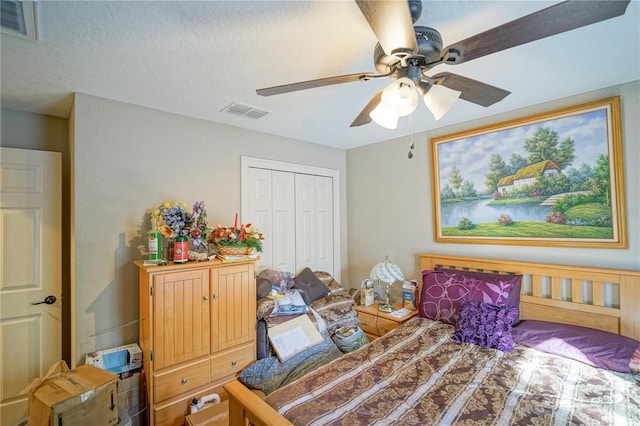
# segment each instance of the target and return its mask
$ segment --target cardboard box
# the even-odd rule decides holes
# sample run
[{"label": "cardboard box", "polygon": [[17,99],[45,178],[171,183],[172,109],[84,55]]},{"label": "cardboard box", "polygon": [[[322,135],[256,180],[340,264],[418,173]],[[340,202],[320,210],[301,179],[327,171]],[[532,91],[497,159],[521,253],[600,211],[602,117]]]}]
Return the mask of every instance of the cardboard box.
[{"label": "cardboard box", "polygon": [[403,281],[403,302],[404,308],[411,310],[417,310],[418,306],[419,297],[418,292],[418,284],[417,280]]},{"label": "cardboard box", "polygon": [[102,425],[116,425],[118,421],[117,392],[117,376],[101,369],[88,365],[84,365],[72,370],[64,370],[57,373],[49,375],[31,387],[29,395],[28,425],[45,425],[84,426],[89,424]]},{"label": "cardboard box", "polygon": [[103,369],[115,374],[119,374],[126,373],[132,370],[141,369],[143,360],[141,349],[137,343],[121,346],[113,348],[94,352],[85,356],[85,363],[92,366]]},{"label": "cardboard box", "polygon": [[193,414],[190,414],[185,417],[185,426],[229,426],[228,405],[228,400],[224,400],[217,404],[205,404],[203,409],[200,410]]},{"label": "cardboard box", "polygon": [[105,370],[118,375],[120,379],[118,383],[118,406],[122,409],[130,416],[131,420],[132,426],[137,426],[144,423],[144,411],[146,406],[144,372],[142,368],[142,351],[137,343],[125,345],[99,351],[85,355],[85,363]]},{"label": "cardboard box", "polygon": [[373,280],[369,279],[364,279],[361,284],[361,303],[359,304],[366,306],[370,306],[374,304],[375,298],[374,288],[374,284]]}]

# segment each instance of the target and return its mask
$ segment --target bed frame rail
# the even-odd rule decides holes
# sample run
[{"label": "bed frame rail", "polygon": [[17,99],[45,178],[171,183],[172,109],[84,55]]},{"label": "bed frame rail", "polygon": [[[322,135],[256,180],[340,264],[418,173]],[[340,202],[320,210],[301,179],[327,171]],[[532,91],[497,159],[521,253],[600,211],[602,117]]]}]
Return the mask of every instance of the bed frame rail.
[{"label": "bed frame rail", "polygon": [[224,384],[224,388],[227,392],[229,396],[229,426],[245,426],[249,425],[262,426],[286,426],[293,425],[259,397],[237,380]]}]

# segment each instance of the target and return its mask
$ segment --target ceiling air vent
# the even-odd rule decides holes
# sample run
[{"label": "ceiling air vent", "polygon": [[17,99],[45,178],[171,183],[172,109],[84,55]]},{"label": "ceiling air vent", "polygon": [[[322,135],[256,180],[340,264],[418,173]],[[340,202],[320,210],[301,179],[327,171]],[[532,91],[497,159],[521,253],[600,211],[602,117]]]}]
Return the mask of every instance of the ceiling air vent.
[{"label": "ceiling air vent", "polygon": [[248,118],[253,119],[258,119],[267,115],[271,113],[270,112],[253,107],[243,104],[232,102],[231,104],[225,107],[222,111],[231,114]]},{"label": "ceiling air vent", "polygon": [[0,11],[2,32],[34,40],[38,39],[37,35],[36,18],[35,5],[33,1],[1,0],[1,9]]}]

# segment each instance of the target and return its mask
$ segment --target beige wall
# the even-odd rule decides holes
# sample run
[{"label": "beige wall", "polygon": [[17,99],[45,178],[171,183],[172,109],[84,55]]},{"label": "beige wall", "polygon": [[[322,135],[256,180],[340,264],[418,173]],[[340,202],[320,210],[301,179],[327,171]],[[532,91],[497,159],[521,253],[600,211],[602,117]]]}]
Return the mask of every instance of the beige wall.
[{"label": "beige wall", "polygon": [[[342,223],[346,225],[346,151],[288,139],[86,95],[76,94],[73,117],[75,224],[75,291],[76,357],[91,351],[137,340],[137,324],[108,332],[93,335],[138,319],[138,278],[134,260],[143,258],[142,248],[146,248],[146,232],[149,224],[144,221],[145,212],[165,201],[186,201],[189,205],[198,200],[205,200],[210,223],[232,223],[235,213],[241,211],[240,176],[240,156],[245,155],[339,170],[343,180],[341,191]],[[346,248],[346,226],[343,225],[341,246]],[[345,251],[340,261],[347,266]]]},{"label": "beige wall", "polygon": [[[497,258],[632,269],[640,270],[640,189],[640,143],[640,81],[546,103],[485,119],[468,122],[414,135],[415,158],[407,160],[409,138],[400,138],[347,151],[347,191],[349,204],[348,215],[348,243],[349,274],[352,284],[367,276],[374,263],[383,259],[385,254],[389,254],[391,260],[398,264],[408,278],[420,279],[417,253],[432,253],[493,257]],[[618,95],[621,96],[626,190],[629,249],[555,248],[500,245],[438,244],[434,242],[431,178],[430,138],[473,128]]]},{"label": "beige wall", "polygon": [[[417,253],[428,252],[475,255],[571,264],[640,269],[640,173],[638,169],[640,162],[640,81],[527,108],[487,119],[478,120],[415,135],[416,148],[414,160],[407,160],[408,138],[401,138],[347,151],[324,147],[80,94],[76,96],[73,113],[68,120],[2,109],[2,146],[67,152],[67,177],[73,173],[74,207],[69,214],[76,226],[67,232],[76,242],[71,248],[75,288],[75,320],[73,361],[79,361],[85,352],[136,341],[138,310],[137,272],[131,261],[143,258],[141,250],[145,245],[144,233],[148,226],[143,220],[146,210],[166,200],[180,200],[190,203],[198,199],[205,199],[211,222],[228,222],[240,208],[240,156],[244,155],[336,169],[342,176],[342,284],[353,288],[368,274],[372,265],[388,254],[410,278],[418,277]],[[629,250],[580,249],[456,244],[434,244],[433,239],[429,138],[615,95],[621,95],[627,193]]]}]

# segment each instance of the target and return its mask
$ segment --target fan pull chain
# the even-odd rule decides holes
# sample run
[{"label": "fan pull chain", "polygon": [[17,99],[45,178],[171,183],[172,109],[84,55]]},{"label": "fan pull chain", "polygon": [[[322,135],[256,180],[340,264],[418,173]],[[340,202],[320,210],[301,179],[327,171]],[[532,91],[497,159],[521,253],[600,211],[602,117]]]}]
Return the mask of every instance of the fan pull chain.
[{"label": "fan pull chain", "polygon": [[412,159],[413,157],[414,156],[413,151],[415,147],[413,140],[412,120],[412,114],[409,115],[410,125],[410,142],[408,155],[408,159]]}]

